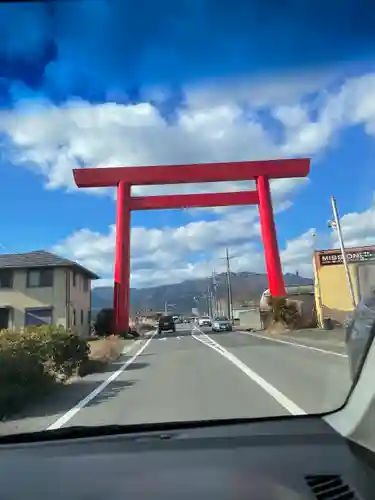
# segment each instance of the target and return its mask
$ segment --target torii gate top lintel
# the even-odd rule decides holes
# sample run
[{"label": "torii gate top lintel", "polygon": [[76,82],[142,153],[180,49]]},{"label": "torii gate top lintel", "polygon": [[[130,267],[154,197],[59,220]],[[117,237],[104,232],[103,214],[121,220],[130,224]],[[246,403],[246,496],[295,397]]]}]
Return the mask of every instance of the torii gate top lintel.
[{"label": "torii gate top lintel", "polygon": [[265,176],[269,178],[282,178],[305,177],[309,174],[310,166],[310,159],[304,158],[288,159],[261,161],[251,161],[173,165],[144,166],[134,167],[113,167],[85,168],[73,169],[74,181],[78,187],[110,187],[115,186],[122,181],[130,185],[154,185],[211,182],[232,181],[242,181],[253,180],[261,176]]}]

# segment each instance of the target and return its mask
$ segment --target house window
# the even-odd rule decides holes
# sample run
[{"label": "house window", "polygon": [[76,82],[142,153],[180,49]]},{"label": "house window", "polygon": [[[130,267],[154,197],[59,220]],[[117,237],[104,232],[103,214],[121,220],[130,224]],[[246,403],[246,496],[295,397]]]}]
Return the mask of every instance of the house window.
[{"label": "house window", "polygon": [[76,311],[77,310],[73,309],[73,326],[76,326]]},{"label": "house window", "polygon": [[81,310],[81,324],[85,323],[84,322],[84,312],[85,311]]},{"label": "house window", "polygon": [[75,271],[73,273],[72,283],[73,287],[76,287],[76,283],[77,275]]},{"label": "house window", "polygon": [[14,271],[10,269],[3,269],[1,270],[0,271],[0,288],[13,288],[13,281]]},{"label": "house window", "polygon": [[25,309],[25,326],[39,326],[47,324],[52,324],[53,315],[51,306],[47,308],[29,308]]},{"label": "house window", "polygon": [[42,287],[53,287],[54,269],[47,268],[45,269],[35,269],[27,271],[27,288]]},{"label": "house window", "polygon": [[89,286],[90,280],[86,277],[84,277],[83,280],[83,286],[84,292],[88,292],[89,290]]}]

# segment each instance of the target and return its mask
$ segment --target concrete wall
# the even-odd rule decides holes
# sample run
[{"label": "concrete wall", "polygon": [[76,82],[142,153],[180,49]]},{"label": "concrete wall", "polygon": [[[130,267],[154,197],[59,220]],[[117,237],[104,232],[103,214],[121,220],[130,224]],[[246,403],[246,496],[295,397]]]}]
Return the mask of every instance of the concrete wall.
[{"label": "concrete wall", "polygon": [[[258,330],[261,329],[261,325],[260,316],[259,310],[255,309],[251,309],[247,310],[239,310],[237,316],[239,320],[239,325],[240,327],[249,328],[253,328]],[[235,324],[238,326],[238,323]]]}]

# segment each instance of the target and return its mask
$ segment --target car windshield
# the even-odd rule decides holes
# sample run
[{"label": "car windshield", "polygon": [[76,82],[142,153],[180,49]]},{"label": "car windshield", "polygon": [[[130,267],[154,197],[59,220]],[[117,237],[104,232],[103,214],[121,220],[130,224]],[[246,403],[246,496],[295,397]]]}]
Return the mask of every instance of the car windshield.
[{"label": "car windshield", "polygon": [[342,406],[356,383],[374,335],[375,241],[375,33],[341,2],[286,2],[190,0],[142,2],[138,0],[0,1],[0,158],[2,214],[0,228],[0,435],[66,428],[210,420],[253,419],[333,412]]}]

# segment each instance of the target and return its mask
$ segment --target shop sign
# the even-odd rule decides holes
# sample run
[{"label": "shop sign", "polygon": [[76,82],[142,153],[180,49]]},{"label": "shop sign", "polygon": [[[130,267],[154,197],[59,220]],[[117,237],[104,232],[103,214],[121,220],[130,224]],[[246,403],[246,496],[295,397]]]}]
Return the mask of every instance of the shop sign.
[{"label": "shop sign", "polygon": [[[361,250],[363,251],[346,252],[348,263],[360,263],[364,262],[375,261],[375,250]],[[342,264],[343,261],[341,251],[338,251],[334,253],[324,254],[319,254],[320,264],[321,266],[332,265],[337,265]]]}]

